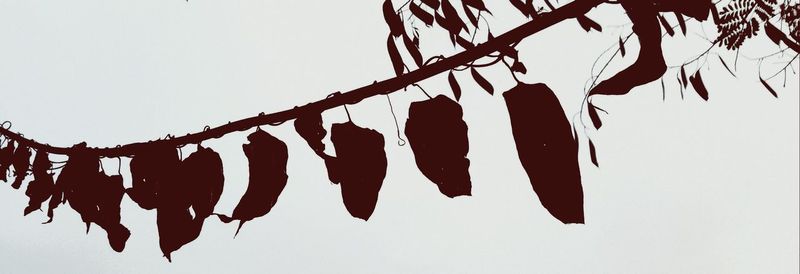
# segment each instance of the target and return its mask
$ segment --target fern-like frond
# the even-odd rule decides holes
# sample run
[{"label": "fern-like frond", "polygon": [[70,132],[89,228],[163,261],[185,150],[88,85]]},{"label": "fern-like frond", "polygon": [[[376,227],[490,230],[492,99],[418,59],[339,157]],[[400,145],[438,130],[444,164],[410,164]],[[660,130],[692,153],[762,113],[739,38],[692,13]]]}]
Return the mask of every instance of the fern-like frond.
[{"label": "fern-like frond", "polygon": [[718,26],[719,34],[718,41],[729,49],[737,49],[749,38],[755,36],[761,28],[761,25],[775,15],[777,4],[777,0],[735,0],[721,10]]},{"label": "fern-like frond", "polygon": [[796,40],[800,40],[800,2],[792,5],[785,4],[781,5],[781,11],[780,15],[782,19],[786,22],[790,29],[789,34],[792,38]]}]

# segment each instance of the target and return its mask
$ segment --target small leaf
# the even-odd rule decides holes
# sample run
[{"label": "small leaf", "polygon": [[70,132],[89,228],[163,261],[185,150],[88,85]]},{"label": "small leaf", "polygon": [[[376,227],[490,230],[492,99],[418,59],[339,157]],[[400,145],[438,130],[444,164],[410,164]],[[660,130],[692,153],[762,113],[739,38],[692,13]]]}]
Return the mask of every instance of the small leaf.
[{"label": "small leaf", "polygon": [[466,24],[460,19],[456,10],[452,5],[449,0],[442,0],[442,11],[445,19],[451,22],[449,24],[453,29],[449,29],[451,33],[456,34],[460,33],[460,30],[468,31]]},{"label": "small leaf", "polygon": [[619,49],[622,57],[624,57],[626,54],[626,50],[624,45],[624,41],[623,41],[620,36],[619,41]]},{"label": "small leaf", "polygon": [[520,0],[510,0],[511,4],[521,13],[525,16],[529,18],[531,16],[531,12],[529,8]]},{"label": "small leaf", "polygon": [[474,45],[469,41],[465,39],[460,36],[456,36],[456,41],[458,45],[465,49],[469,49],[474,48]]},{"label": "small leaf", "polygon": [[390,29],[391,34],[396,37],[402,35],[404,27],[401,19],[399,15],[395,13],[391,0],[385,0],[383,6],[383,12],[384,18],[386,22]]},{"label": "small leaf", "polygon": [[404,64],[401,56],[398,49],[392,36],[387,37],[387,47],[390,58],[395,72],[398,77],[404,73]]},{"label": "small leaf", "polygon": [[485,90],[491,95],[493,95],[494,89],[490,82],[486,80],[483,76],[481,76],[475,68],[471,68],[471,72],[472,76],[478,85],[480,86]]},{"label": "small leaf", "polygon": [[423,65],[423,58],[418,48],[414,43],[408,36],[409,35],[405,34],[401,37],[403,38],[404,45],[417,66],[420,67]]},{"label": "small leaf", "polygon": [[600,129],[602,126],[602,122],[600,118],[594,105],[590,103],[589,102],[587,110],[591,120],[593,124],[596,129]]},{"label": "small leaf", "polygon": [[680,70],[681,78],[683,85],[684,88],[688,86],[689,82],[683,65],[682,65]]},{"label": "small leaf", "polygon": [[461,96],[461,89],[452,71],[451,70],[448,76],[448,81],[453,93],[456,100],[459,101]]},{"label": "small leaf", "polygon": [[478,18],[466,4],[467,3],[462,2],[462,7],[467,17],[474,27],[478,28]]},{"label": "small leaf", "polygon": [[682,14],[677,12],[674,13],[679,23],[679,25],[684,36],[687,34],[687,29],[685,20]]},{"label": "small leaf", "polygon": [[412,1],[412,2],[409,3],[409,7],[412,14],[413,15],[418,18],[426,24],[426,25],[431,26],[434,22],[434,16],[421,8],[417,4]]},{"label": "small leaf", "polygon": [[702,80],[700,72],[698,70],[689,80],[693,87],[700,97],[704,99],[706,102],[709,98],[709,95],[707,90]]},{"label": "small leaf", "polygon": [[30,158],[32,154],[29,148],[21,144],[16,150],[13,156],[12,163],[14,169],[15,179],[11,186],[15,189],[19,189],[23,181],[26,177],[30,166]]},{"label": "small leaf", "polygon": [[734,73],[729,67],[726,63],[721,57],[722,56],[718,56],[718,57],[720,61],[724,67],[732,76],[736,77],[736,75]]},{"label": "small leaf", "polygon": [[589,140],[589,145],[591,162],[596,166],[599,167],[598,161],[597,159],[595,146],[591,140]]},{"label": "small leaf", "polygon": [[760,81],[765,88],[776,98],[778,98],[778,94],[776,92],[763,78],[759,77]]},{"label": "small leaf", "polygon": [[524,74],[528,73],[527,72],[527,69],[523,63],[518,61],[517,61],[511,66],[512,71],[517,72]]},{"label": "small leaf", "polygon": [[582,15],[577,17],[576,18],[580,26],[587,32],[591,31],[593,29],[599,32],[602,32],[602,28],[598,23],[587,17]]},{"label": "small leaf", "polygon": [[765,23],[765,32],[768,37],[777,45],[780,45],[783,36],[782,32],[773,25],[769,23]]},{"label": "small leaf", "polygon": [[467,5],[477,9],[481,11],[485,11],[491,13],[486,7],[482,0],[462,0],[463,3]]},{"label": "small leaf", "polygon": [[661,24],[669,36],[674,36],[674,31],[667,21],[663,16],[659,14],[658,17],[659,20]]}]

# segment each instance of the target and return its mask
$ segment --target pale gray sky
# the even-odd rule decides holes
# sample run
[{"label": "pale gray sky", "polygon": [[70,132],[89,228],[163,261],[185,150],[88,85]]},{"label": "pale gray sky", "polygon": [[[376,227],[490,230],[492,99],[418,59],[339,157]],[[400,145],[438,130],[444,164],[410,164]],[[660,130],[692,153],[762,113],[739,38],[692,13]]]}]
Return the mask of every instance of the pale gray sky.
[{"label": "pale gray sky", "polygon": [[[586,225],[562,225],[540,205],[517,158],[504,103],[498,91],[492,98],[473,84],[468,73],[457,74],[464,90],[462,102],[469,131],[473,196],[447,200],[417,169],[409,146],[397,147],[394,123],[384,97],[372,98],[350,108],[354,122],[385,134],[389,166],[376,210],[368,223],[349,216],[342,203],[339,187],[330,184],[323,165],[289,124],[266,128],[289,146],[289,182],[272,213],[248,223],[234,240],[235,225],[208,219],[200,238],[172,254],[174,263],[167,263],[158,247],[154,211],[143,211],[127,198],[123,202],[123,222],[133,233],[123,254],[113,252],[97,226],[86,236],[78,215],[68,207],[58,208],[54,223],[42,226],[43,212],[21,217],[28,197],[4,185],[0,191],[0,273],[219,273],[223,272],[338,273],[798,273],[798,154],[798,77],[790,73],[784,89],[779,77],[773,82],[781,99],[772,98],[758,82],[755,62],[740,57],[736,79],[729,75],[712,54],[702,72],[712,98],[704,103],[690,88],[682,101],[674,76],[668,76],[666,100],[662,102],[659,82],[638,88],[625,97],[599,98],[594,102],[610,112],[600,132],[590,128],[581,133]],[[0,120],[12,120],[15,129],[40,141],[67,146],[81,141],[103,146],[183,134],[263,112],[279,111],[394,75],[385,48],[387,29],[383,20],[380,1],[349,1],[69,0],[0,0]],[[522,81],[546,83],[556,91],[567,113],[577,113],[592,62],[628,30],[624,16],[620,7],[609,7],[590,14],[605,27],[604,32],[586,34],[574,20],[562,23],[522,42],[519,52],[529,71]],[[246,132],[203,143],[221,153],[225,165],[226,185],[217,212],[231,212],[246,187],[247,163],[241,148]],[[689,39],[679,36],[663,42],[671,65],[705,50],[701,26],[691,22]],[[504,1],[490,1],[495,17],[489,19],[495,35],[523,22]],[[391,95],[402,127],[409,103],[424,98],[416,89]],[[500,91],[511,88],[510,76],[503,67],[482,70]],[[766,55],[777,49],[763,36],[741,51],[748,56]],[[422,39],[424,53],[452,53],[445,38]],[[587,134],[596,142],[601,169],[591,166],[585,144]],[[443,75],[422,83],[432,93],[450,93]],[[343,109],[325,112],[326,123],[343,121]],[[633,61],[634,53],[612,63],[609,71],[616,71]],[[712,50],[730,61],[734,55],[719,48]],[[105,160],[107,170],[116,171],[116,160]],[[764,64],[765,72],[774,72],[781,64]],[[715,28],[707,23],[704,30],[713,38]],[[121,174],[130,179],[126,160]],[[637,52],[633,42],[627,51]]]}]

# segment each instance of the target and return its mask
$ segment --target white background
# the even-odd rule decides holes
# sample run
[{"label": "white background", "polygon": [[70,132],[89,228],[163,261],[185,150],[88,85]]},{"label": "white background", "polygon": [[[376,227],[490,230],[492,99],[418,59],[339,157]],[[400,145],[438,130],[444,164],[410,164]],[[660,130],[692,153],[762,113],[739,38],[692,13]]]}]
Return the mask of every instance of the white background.
[{"label": "white background", "polygon": [[[167,263],[158,247],[155,212],[141,210],[127,198],[123,202],[123,222],[134,233],[120,255],[109,248],[103,231],[95,226],[87,236],[78,215],[67,206],[58,208],[53,224],[39,225],[47,218],[41,211],[22,218],[27,199],[23,191],[0,186],[0,273],[221,273],[225,272],[334,273],[798,273],[798,76],[790,71],[784,89],[782,75],[770,81],[781,97],[773,98],[758,82],[757,63],[746,58],[773,53],[778,49],[762,34],[742,50],[735,79],[718,63],[717,52],[732,66],[735,54],[715,47],[704,66],[689,65],[690,72],[700,68],[711,98],[705,103],[689,88],[682,101],[674,69],[667,72],[665,101],[658,82],[632,90],[627,96],[595,99],[595,103],[612,114],[602,114],[604,128],[582,132],[581,164],[585,197],[586,225],[562,225],[539,204],[516,154],[501,91],[511,88],[510,76],[503,66],[481,70],[499,90],[493,98],[476,86],[467,73],[456,74],[465,92],[461,100],[469,130],[473,197],[445,198],[416,168],[409,146],[397,146],[396,130],[385,97],[374,97],[349,108],[357,124],[379,130],[386,138],[389,167],[376,210],[368,223],[349,216],[342,203],[338,186],[329,184],[322,162],[295,133],[291,124],[266,129],[286,142],[290,151],[288,184],[271,214],[246,224],[236,240],[232,238],[237,225],[207,219],[201,237],[173,254],[174,263]],[[394,76],[385,47],[388,30],[382,17],[380,1],[150,0],[0,0],[0,120],[12,120],[13,129],[37,140],[65,147],[84,140],[92,146],[108,146],[192,132],[263,112],[277,111]],[[520,44],[520,55],[529,71],[522,81],[546,83],[555,90],[569,116],[578,112],[593,61],[631,30],[620,7],[612,5],[589,14],[604,27],[603,33],[585,33],[574,20],[563,22]],[[225,165],[226,185],[217,212],[231,212],[246,187],[247,163],[241,148],[248,131],[203,143],[221,153]],[[716,37],[714,25],[690,23],[688,38],[678,35],[663,41],[670,65],[678,64],[705,50],[710,44],[700,36]],[[506,1],[488,1],[495,17],[488,19],[496,36],[524,21]],[[432,32],[421,41],[425,56],[455,52],[445,38]],[[391,95],[402,127],[409,103],[425,98],[417,89]],[[632,38],[626,57],[615,59],[603,78],[633,62],[638,47]],[[443,74],[421,84],[432,93],[450,94]],[[789,55],[766,60],[762,68],[766,77],[789,61]],[[595,141],[601,168],[590,165],[586,137]],[[326,124],[345,120],[343,108],[325,112]],[[102,161],[109,173],[116,174],[116,158]],[[121,171],[130,185],[126,160]]]}]

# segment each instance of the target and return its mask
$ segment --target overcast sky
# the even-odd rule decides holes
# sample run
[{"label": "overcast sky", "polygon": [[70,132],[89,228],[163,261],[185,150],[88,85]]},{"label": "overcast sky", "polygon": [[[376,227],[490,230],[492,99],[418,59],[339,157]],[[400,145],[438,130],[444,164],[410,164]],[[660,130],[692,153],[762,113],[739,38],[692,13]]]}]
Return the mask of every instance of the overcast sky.
[{"label": "overcast sky", "polygon": [[[798,247],[798,139],[798,76],[790,71],[784,88],[782,76],[771,81],[781,98],[773,98],[758,82],[757,63],[747,58],[773,53],[777,47],[761,35],[743,50],[733,78],[712,54],[701,70],[711,97],[707,103],[687,88],[682,101],[674,69],[667,72],[665,100],[659,82],[635,89],[627,96],[595,99],[596,104],[606,110],[603,129],[582,131],[581,165],[585,199],[586,225],[563,225],[547,213],[538,200],[517,157],[501,92],[514,85],[505,67],[492,67],[480,71],[496,85],[496,96],[489,96],[473,83],[468,73],[456,73],[465,92],[461,101],[469,131],[473,196],[447,199],[417,169],[409,146],[398,146],[395,125],[385,97],[374,97],[349,108],[355,123],[384,133],[389,166],[377,207],[368,223],[350,216],[342,204],[339,186],[329,184],[324,166],[289,124],[264,129],[286,142],[289,148],[288,185],[270,214],[246,224],[237,238],[232,239],[237,226],[209,218],[199,239],[173,253],[173,263],[167,263],[159,251],[154,211],[143,211],[127,198],[123,200],[122,221],[133,233],[123,253],[115,253],[107,244],[105,232],[95,226],[87,236],[79,215],[66,206],[58,209],[53,224],[39,225],[47,218],[41,211],[22,218],[27,199],[23,191],[0,186],[0,272],[5,273],[257,273],[798,273]],[[42,142],[65,146],[86,140],[91,146],[107,146],[193,132],[263,112],[278,111],[394,76],[385,48],[387,31],[381,12],[381,1],[157,0],[0,0],[0,121],[13,120],[13,129]],[[620,7],[612,6],[589,14],[604,27],[603,32],[585,33],[574,20],[563,22],[519,44],[520,56],[529,70],[520,80],[530,83],[544,82],[555,90],[570,117],[579,111],[585,83],[594,60],[631,30]],[[227,180],[217,212],[231,212],[246,188],[247,163],[241,148],[248,131],[203,143],[221,153]],[[714,25],[690,23],[688,38],[678,35],[663,42],[670,65],[679,64],[709,47],[700,36],[714,37]],[[489,1],[495,17],[487,19],[495,36],[524,21],[504,1]],[[418,90],[411,89],[391,95],[402,131],[409,103],[425,98]],[[423,31],[422,46],[425,56],[454,52],[446,38]],[[451,95],[443,75],[421,83],[430,93]],[[633,61],[639,46],[631,42],[626,57],[612,61],[609,71],[617,71]],[[788,61],[789,55],[763,63],[764,75],[771,75]],[[596,169],[589,161],[586,137],[593,139],[601,167]],[[325,124],[345,121],[343,108],[325,112]],[[103,160],[106,170],[116,175],[117,160]],[[730,65],[735,54],[714,48]],[[131,184],[126,160],[120,171]]]}]

